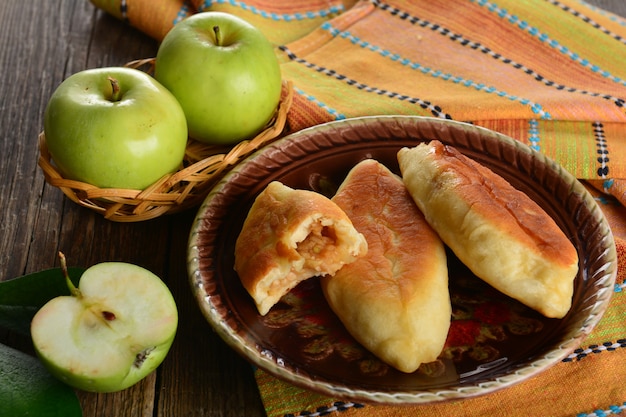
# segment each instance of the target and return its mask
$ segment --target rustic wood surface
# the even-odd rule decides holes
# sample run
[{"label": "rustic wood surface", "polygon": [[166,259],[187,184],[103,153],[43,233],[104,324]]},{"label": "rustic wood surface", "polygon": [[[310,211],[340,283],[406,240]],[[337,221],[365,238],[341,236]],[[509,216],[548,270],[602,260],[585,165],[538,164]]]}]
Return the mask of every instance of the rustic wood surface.
[{"label": "rustic wood surface", "polygon": [[[7,280],[28,273],[58,266],[57,251],[63,250],[71,265],[86,266],[109,260],[123,261],[138,264],[160,275],[170,287],[176,299],[180,316],[179,330],[170,354],[159,369],[137,385],[120,393],[106,394],[78,393],[85,416],[129,417],[176,416],[261,416],[265,414],[253,376],[252,368],[219,339],[202,316],[192,297],[186,270],[186,250],[188,233],[195,214],[194,210],[145,222],[126,224],[111,222],[65,198],[60,191],[47,185],[37,165],[37,135],[41,131],[43,112],[48,99],[60,82],[71,74],[87,68],[121,65],[134,59],[154,56],[158,45],[154,40],[96,9],[86,0],[47,1],[43,0],[2,0],[0,7],[0,199],[0,280]],[[586,0],[591,3],[626,17],[626,2],[622,0]],[[0,341],[27,351],[31,349],[29,341],[0,329]]]}]

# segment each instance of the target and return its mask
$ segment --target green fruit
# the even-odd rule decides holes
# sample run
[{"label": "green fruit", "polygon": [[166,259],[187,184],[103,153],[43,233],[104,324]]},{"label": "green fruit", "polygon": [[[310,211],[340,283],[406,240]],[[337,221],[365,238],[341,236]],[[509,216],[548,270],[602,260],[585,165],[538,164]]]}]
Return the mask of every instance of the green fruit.
[{"label": "green fruit", "polygon": [[135,69],[114,67],[85,70],[71,76],[58,86],[48,102],[44,117],[44,133],[53,162],[65,177],[88,183],[103,188],[113,188],[144,189],[165,175],[178,169],[183,159],[188,136],[185,117],[180,105],[169,91],[148,74]]},{"label": "green fruit", "polygon": [[272,117],[279,103],[282,85],[280,68],[272,45],[260,30],[238,17],[222,12],[203,12],[194,15],[178,23],[164,38],[158,50],[155,63],[155,78],[171,91],[181,104],[186,116],[190,136],[200,141],[212,144],[232,144],[252,137],[261,131]]},{"label": "green fruit", "polygon": [[72,386],[86,391],[103,392],[119,391],[132,386],[157,368],[167,355],[175,336],[178,320],[177,309],[173,298],[167,287],[158,277],[147,270],[135,265],[116,262],[109,262],[95,265],[87,269],[81,278],[77,289],[67,279],[72,295],[54,298],[44,305],[35,315],[31,324],[31,334],[36,352],[50,373]]}]

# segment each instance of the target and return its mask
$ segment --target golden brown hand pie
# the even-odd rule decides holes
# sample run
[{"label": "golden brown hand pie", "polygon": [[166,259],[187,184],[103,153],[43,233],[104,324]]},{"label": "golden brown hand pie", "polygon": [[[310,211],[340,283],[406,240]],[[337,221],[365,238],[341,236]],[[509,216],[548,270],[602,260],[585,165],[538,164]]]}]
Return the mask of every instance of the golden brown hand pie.
[{"label": "golden brown hand pie", "polygon": [[561,318],[570,310],[573,291],[573,282],[578,270],[578,256],[575,248],[550,216],[537,204],[524,193],[517,190],[501,177],[482,165],[463,155],[457,150],[438,141],[428,143],[399,150],[398,157],[404,183],[432,227],[463,263],[479,277],[500,291],[551,318]]},{"label": "golden brown hand pie", "polygon": [[279,182],[272,182],[258,196],[249,211],[235,245],[235,268],[244,286],[254,300],[260,314],[265,315],[280,298],[300,282],[314,276],[333,274],[344,265],[367,253],[367,244],[364,237],[356,231],[347,215],[333,202],[326,197],[313,191],[293,189]]},{"label": "golden brown hand pie", "polygon": [[322,287],[328,303],[352,336],[371,352],[383,361],[403,372],[413,372],[423,363],[435,361],[442,351],[450,324],[451,310],[445,249],[441,240],[426,222],[399,177],[374,160],[366,160],[355,166],[348,175],[333,199],[349,216],[357,230],[363,234],[368,242],[368,254],[341,268],[334,276],[321,277]]}]

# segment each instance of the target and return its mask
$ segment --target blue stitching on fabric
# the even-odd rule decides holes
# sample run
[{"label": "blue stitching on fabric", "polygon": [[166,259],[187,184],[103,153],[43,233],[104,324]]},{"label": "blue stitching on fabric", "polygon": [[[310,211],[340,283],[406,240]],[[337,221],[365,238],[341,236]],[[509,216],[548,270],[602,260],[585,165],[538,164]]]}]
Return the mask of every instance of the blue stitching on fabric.
[{"label": "blue stitching on fabric", "polygon": [[626,26],[626,20],[612,13],[610,13],[605,10],[594,5],[592,5],[584,1],[579,0],[578,3],[609,19],[609,20],[622,26]]},{"label": "blue stitching on fabric", "polygon": [[468,87],[474,88],[478,91],[481,91],[507,98],[512,101],[517,101],[524,105],[529,105],[533,113],[537,114],[543,119],[551,119],[551,115],[547,112],[545,112],[540,104],[531,102],[530,100],[518,97],[499,90],[492,86],[488,87],[481,83],[477,83],[471,80],[467,80],[460,76],[453,76],[450,74],[443,75],[441,71],[426,67],[416,62],[413,62],[406,58],[403,58],[399,55],[372,44],[353,35],[347,31],[342,31],[332,26],[329,22],[325,22],[320,26],[334,37],[339,36],[362,48],[378,54],[395,62],[398,62],[407,67],[433,77],[438,78]]},{"label": "blue stitching on fabric", "polygon": [[422,109],[430,111],[433,116],[448,119],[453,119],[450,115],[444,112],[441,107],[428,101],[418,98],[400,94],[396,92],[367,85],[336,72],[335,70],[320,66],[306,60],[298,57],[285,46],[281,44],[278,48],[286,54],[290,60],[296,62],[316,71],[317,72],[334,78],[348,85],[369,93],[373,93],[378,95],[396,99],[410,103],[419,105]]},{"label": "blue stitching on fabric", "polygon": [[265,18],[277,21],[284,21],[288,22],[294,20],[301,21],[307,19],[324,18],[334,14],[339,14],[346,10],[343,5],[337,6],[332,6],[326,9],[315,11],[308,11],[303,13],[299,12],[291,14],[280,14],[266,11],[237,0],[206,0],[200,5],[200,10],[205,10],[214,5],[225,4],[240,8]]},{"label": "blue stitching on fabric", "polygon": [[529,125],[529,132],[528,130],[529,135],[530,147],[536,151],[540,151],[541,150],[539,133],[537,120],[533,119],[532,119],[528,121]]},{"label": "blue stitching on fabric", "polygon": [[601,204],[605,205],[609,205],[611,201],[607,197],[603,196],[597,196],[599,197],[595,197],[594,200]]},{"label": "blue stitching on fabric", "polygon": [[616,415],[621,413],[626,410],[626,401],[620,405],[610,405],[607,410],[602,410],[598,409],[590,413],[580,413],[575,416],[577,417],[607,417],[611,415]]},{"label": "blue stitching on fabric", "polygon": [[314,103],[335,117],[335,120],[342,120],[346,118],[345,116],[334,109],[330,108],[329,106],[317,99],[313,96],[306,93],[302,90],[294,86],[294,91],[306,98],[309,101]]},{"label": "blue stitching on fabric", "polygon": [[[626,81],[616,76],[605,70],[601,70],[597,65],[591,65],[587,59],[581,58],[576,54],[571,53],[567,48],[554,39],[550,39],[549,35],[545,33],[541,33],[537,28],[530,26],[526,23],[523,28],[518,22],[517,26],[522,29],[526,30],[527,32],[546,44],[567,56],[575,62],[597,73],[610,80],[622,85],[626,85]],[[487,7],[489,11],[493,12],[497,10],[500,17],[507,18],[511,16],[507,10],[485,0],[469,0],[483,7]],[[504,16],[500,15],[504,12]]]},{"label": "blue stitching on fabric", "polygon": [[594,200],[601,204],[606,205],[611,205],[618,206],[618,207],[622,205],[616,198],[612,196],[607,193],[608,194],[604,194],[594,197]]},{"label": "blue stitching on fabric", "polygon": [[[524,65],[493,51],[477,42],[468,39],[457,33],[453,33],[448,29],[438,24],[432,23],[413,16],[380,0],[370,0],[374,5],[382,10],[386,10],[391,14],[409,22],[414,25],[429,29],[449,38],[452,41],[457,42],[461,45],[467,47],[477,50],[518,70],[522,71],[536,80],[550,87],[572,93],[576,93],[598,97],[608,100],[613,101],[620,109],[625,107],[626,100],[606,94],[578,89],[557,83],[555,81],[547,79],[542,75]],[[518,26],[523,27],[528,29],[529,33],[539,33],[536,28],[528,27],[527,22],[520,22]],[[620,41],[624,41],[624,39],[599,26],[600,30]],[[472,1],[480,1],[482,5],[491,5],[485,0],[469,0]],[[578,55],[572,54],[572,58],[578,60]],[[543,34],[543,37],[548,40],[547,35]],[[604,75],[610,75],[606,70]],[[554,2],[557,0],[545,0]],[[589,62],[584,60],[581,62]]]},{"label": "blue stitching on fabric", "polygon": [[411,15],[380,0],[370,0],[374,5],[382,10],[387,11],[394,16],[398,16],[400,19],[409,21],[412,25],[419,25],[420,27],[427,28],[449,38],[452,42],[457,42],[461,45],[481,52],[501,62],[521,71],[547,86],[552,87],[558,90],[563,90],[572,93],[577,93],[601,98],[612,101],[620,108],[625,107],[626,100],[606,94],[578,89],[557,83],[555,81],[547,79],[542,75],[524,65],[493,51],[477,42],[468,39],[457,33],[453,33],[448,29],[438,24],[429,22]]},{"label": "blue stitching on fabric", "polygon": [[174,26],[175,25],[189,15],[190,9],[190,5],[188,1],[185,1],[179,10],[176,16],[172,22]]}]

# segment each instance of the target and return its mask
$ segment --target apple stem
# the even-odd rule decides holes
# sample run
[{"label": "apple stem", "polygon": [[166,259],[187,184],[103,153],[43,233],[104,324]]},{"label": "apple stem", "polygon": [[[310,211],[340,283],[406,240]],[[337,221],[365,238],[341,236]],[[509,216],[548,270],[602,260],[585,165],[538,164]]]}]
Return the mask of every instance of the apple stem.
[{"label": "apple stem", "polygon": [[108,80],[111,84],[112,91],[111,96],[111,101],[117,102],[121,99],[120,94],[120,88],[118,80],[110,76],[106,78],[108,79]]},{"label": "apple stem", "polygon": [[219,26],[215,25],[217,26],[213,26],[213,30],[215,35],[216,43],[216,45],[221,46],[221,35],[220,31]]},{"label": "apple stem", "polygon": [[81,291],[74,285],[69,276],[65,255],[59,250],[58,254],[61,266],[61,269],[65,279],[68,287],[72,296],[78,297],[82,297]]}]

